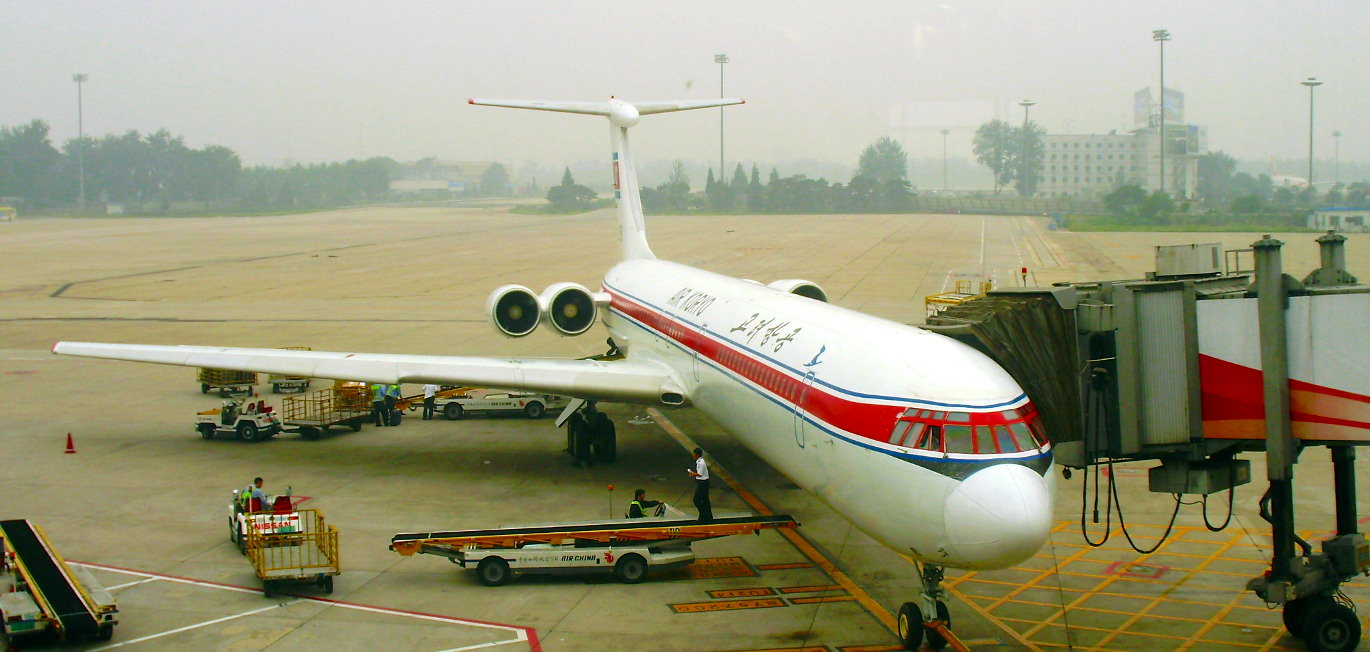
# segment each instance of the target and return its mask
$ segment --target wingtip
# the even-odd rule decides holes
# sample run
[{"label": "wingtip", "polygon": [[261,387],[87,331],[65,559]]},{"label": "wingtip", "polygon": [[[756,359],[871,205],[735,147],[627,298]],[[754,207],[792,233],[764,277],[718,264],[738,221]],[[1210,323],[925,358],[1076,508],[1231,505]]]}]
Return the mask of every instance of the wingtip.
[{"label": "wingtip", "polygon": [[58,354],[58,349],[62,343],[63,342],[55,342],[51,348],[50,352],[53,354]]}]

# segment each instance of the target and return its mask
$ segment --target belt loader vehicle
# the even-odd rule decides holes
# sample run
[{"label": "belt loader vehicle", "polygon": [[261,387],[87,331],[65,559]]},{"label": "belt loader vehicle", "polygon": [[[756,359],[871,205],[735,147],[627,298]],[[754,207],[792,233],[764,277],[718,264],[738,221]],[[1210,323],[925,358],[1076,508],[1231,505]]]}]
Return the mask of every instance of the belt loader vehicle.
[{"label": "belt loader vehicle", "polygon": [[513,574],[575,574],[612,573],[623,583],[641,583],[652,570],[664,570],[689,565],[696,559],[690,545],[695,541],[739,534],[759,534],[762,529],[794,528],[799,524],[787,515],[722,517],[708,521],[674,518],[644,518],[504,527],[494,529],[400,534],[392,537],[391,549],[404,556],[420,553],[442,556],[476,574],[478,580],[487,587],[506,584]]}]

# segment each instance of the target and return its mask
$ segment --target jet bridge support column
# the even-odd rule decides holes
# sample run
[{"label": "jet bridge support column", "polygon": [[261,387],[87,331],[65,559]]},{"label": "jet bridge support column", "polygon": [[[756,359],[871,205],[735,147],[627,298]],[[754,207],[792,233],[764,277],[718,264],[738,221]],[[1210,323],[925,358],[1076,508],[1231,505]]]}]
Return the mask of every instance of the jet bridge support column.
[{"label": "jet bridge support column", "polygon": [[[1281,254],[1282,242],[1267,235],[1252,245],[1255,254],[1258,301],[1258,317],[1265,411],[1266,452],[1273,545],[1271,584],[1292,588],[1295,538],[1293,516],[1293,467],[1295,455],[1290,418],[1287,344],[1285,314],[1287,298],[1282,269]],[[1266,597],[1277,603],[1282,603],[1293,597],[1282,592],[1279,596]]]}]

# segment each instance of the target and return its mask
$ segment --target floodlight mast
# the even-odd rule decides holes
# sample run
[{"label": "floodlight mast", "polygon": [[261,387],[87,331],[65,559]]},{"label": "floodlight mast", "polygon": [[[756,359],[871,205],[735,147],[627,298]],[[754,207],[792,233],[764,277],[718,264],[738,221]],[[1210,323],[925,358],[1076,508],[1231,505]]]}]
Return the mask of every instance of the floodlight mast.
[{"label": "floodlight mast", "polygon": [[614,189],[620,226],[623,259],[656,259],[647,242],[639,187],[629,145],[628,129],[638,124],[641,116],[694,109],[720,107],[745,103],[742,99],[655,101],[631,103],[612,97],[606,102],[588,102],[492,99],[470,99],[468,103],[476,105],[605,116],[611,124],[611,142],[613,150],[613,171]]}]

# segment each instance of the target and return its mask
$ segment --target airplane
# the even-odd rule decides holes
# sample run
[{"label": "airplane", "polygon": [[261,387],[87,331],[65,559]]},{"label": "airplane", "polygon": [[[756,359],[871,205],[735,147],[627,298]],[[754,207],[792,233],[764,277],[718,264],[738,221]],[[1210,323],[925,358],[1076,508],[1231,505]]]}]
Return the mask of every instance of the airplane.
[{"label": "airplane", "polygon": [[[898,635],[906,648],[918,649],[928,622],[949,622],[943,569],[995,569],[1009,567],[1030,557],[1046,542],[1051,525],[1054,484],[1052,448],[1035,409],[1019,385],[986,355],[949,337],[829,304],[821,286],[798,278],[763,284],[657,259],[648,243],[628,132],[645,115],[742,104],[738,99],[631,102],[613,98],[596,102],[471,99],[469,104],[602,116],[610,122],[613,179],[623,258],[606,272],[599,292],[565,281],[537,293],[521,285],[500,286],[488,297],[487,312],[493,327],[509,337],[527,336],[542,324],[565,336],[585,335],[601,319],[619,356],[596,359],[518,359],[74,342],[58,342],[52,349],[56,354],[383,383],[429,383],[477,385],[575,396],[557,422],[567,428],[569,452],[580,462],[614,460],[614,423],[594,403],[608,401],[675,408],[691,406],[704,412],[765,461],[876,540],[915,561],[921,586],[918,596],[899,610]],[[939,648],[947,643],[936,630],[928,631],[929,643]]]}]

